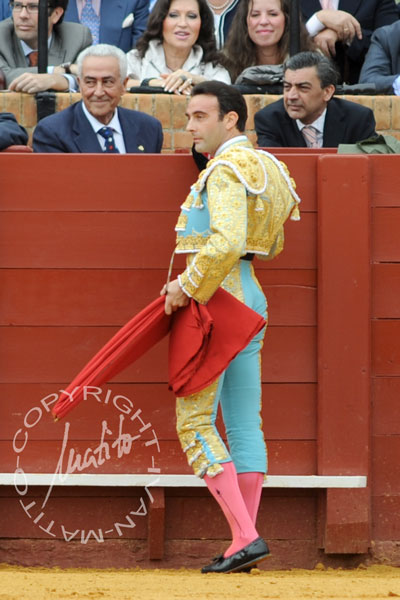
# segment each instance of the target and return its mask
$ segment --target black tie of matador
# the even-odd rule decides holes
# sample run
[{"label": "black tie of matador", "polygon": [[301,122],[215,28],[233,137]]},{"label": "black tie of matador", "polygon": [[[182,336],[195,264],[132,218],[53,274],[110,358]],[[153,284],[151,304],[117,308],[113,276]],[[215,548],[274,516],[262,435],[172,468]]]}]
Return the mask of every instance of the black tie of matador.
[{"label": "black tie of matador", "polygon": [[119,151],[116,147],[112,128],[108,127],[102,127],[98,132],[101,136],[105,138],[105,143],[104,150],[102,151],[109,153],[119,153]]}]

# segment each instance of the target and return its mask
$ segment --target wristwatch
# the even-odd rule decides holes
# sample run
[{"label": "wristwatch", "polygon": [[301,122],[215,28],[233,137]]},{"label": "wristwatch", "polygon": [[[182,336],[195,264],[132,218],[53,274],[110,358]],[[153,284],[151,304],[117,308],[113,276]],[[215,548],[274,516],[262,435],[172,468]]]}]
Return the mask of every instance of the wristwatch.
[{"label": "wristwatch", "polygon": [[66,74],[71,74],[70,68],[71,64],[71,62],[66,62],[59,65],[63,68],[64,68]]}]

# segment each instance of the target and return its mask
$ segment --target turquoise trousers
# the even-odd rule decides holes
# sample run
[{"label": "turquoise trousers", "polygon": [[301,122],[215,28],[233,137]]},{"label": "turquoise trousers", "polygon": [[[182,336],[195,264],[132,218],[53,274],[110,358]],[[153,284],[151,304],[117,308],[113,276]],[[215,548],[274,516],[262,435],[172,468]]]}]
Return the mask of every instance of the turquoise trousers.
[{"label": "turquoise trousers", "polygon": [[[221,376],[208,387],[200,392],[176,399],[177,431],[180,442],[194,473],[200,477],[205,475],[214,476],[223,471],[223,462],[233,461],[238,473],[251,472],[267,473],[267,452],[262,429],[261,408],[261,352],[265,330],[264,328],[231,363]],[[256,311],[267,319],[267,305],[265,296],[257,279],[251,261],[239,260],[221,286]],[[228,444],[226,446],[215,424],[219,405],[221,408]]]}]

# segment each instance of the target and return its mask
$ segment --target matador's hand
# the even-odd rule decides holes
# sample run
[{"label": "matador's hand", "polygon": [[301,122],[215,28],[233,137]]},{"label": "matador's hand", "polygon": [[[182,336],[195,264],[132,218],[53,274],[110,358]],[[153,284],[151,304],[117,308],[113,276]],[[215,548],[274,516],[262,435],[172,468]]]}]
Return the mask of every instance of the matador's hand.
[{"label": "matador's hand", "polygon": [[179,308],[185,306],[189,303],[189,298],[182,290],[177,279],[176,279],[166,285],[164,285],[159,295],[166,295],[165,304],[165,313],[169,315],[176,311]]}]

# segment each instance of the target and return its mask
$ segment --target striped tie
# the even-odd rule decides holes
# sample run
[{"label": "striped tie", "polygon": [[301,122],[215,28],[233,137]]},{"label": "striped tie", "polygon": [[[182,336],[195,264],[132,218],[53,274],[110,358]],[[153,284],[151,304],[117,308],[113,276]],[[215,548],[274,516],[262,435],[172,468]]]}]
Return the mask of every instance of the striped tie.
[{"label": "striped tie", "polygon": [[307,147],[310,148],[319,148],[320,146],[318,135],[318,130],[314,127],[311,125],[306,125],[302,130],[302,134],[306,142]]},{"label": "striped tie", "polygon": [[100,17],[96,13],[93,8],[92,4],[92,0],[86,0],[85,4],[82,10],[80,22],[89,28],[92,34],[93,44],[99,44]]}]

